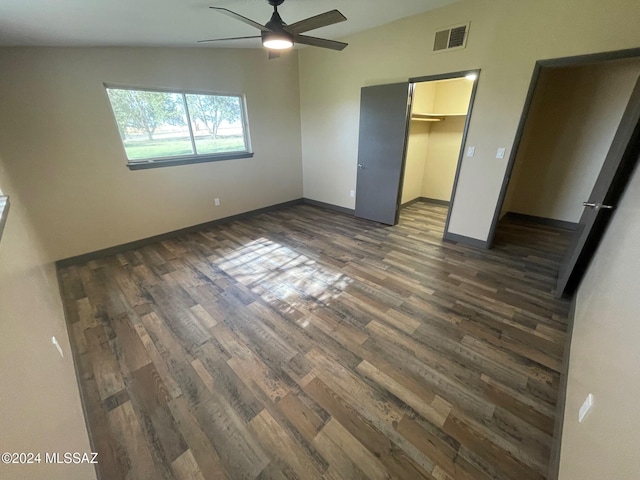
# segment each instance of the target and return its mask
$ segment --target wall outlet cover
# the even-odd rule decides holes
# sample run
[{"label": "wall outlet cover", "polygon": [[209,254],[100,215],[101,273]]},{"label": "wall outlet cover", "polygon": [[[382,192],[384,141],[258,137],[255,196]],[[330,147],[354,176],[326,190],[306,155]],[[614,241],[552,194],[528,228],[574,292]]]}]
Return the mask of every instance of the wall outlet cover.
[{"label": "wall outlet cover", "polygon": [[62,349],[55,336],[53,336],[52,339],[52,343],[56,348],[61,357],[65,358],[64,357],[64,355]]},{"label": "wall outlet cover", "polygon": [[592,394],[590,393],[589,393],[586,398],[579,410],[579,418],[578,416],[579,424],[583,422],[586,416],[591,409],[592,408],[594,399]]}]

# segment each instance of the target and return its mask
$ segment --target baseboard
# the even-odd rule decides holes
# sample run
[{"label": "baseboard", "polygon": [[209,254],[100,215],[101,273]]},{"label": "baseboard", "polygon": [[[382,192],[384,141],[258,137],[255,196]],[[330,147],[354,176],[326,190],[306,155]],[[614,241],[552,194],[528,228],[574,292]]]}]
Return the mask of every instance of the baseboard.
[{"label": "baseboard", "polygon": [[556,410],[553,436],[549,466],[547,477],[548,480],[558,480],[559,476],[563,427],[565,412],[567,389],[569,366],[571,341],[573,331],[577,296],[574,295],[571,305],[568,319],[567,332],[567,342],[563,356],[558,393],[558,399],[556,405]]},{"label": "baseboard", "polygon": [[417,197],[409,201],[402,204],[401,204],[400,208],[402,209],[419,202],[421,201],[421,197]]},{"label": "baseboard", "polygon": [[445,232],[443,239],[447,241],[464,244],[477,248],[486,250],[490,248],[486,239],[485,241],[473,238],[448,232]]},{"label": "baseboard", "polygon": [[518,220],[549,226],[571,230],[576,230],[577,226],[577,223],[542,217],[513,212],[508,212],[504,215],[506,217]]},{"label": "baseboard", "polygon": [[437,205],[448,206],[450,205],[450,202],[445,200],[429,198],[430,197],[419,197],[421,202],[429,203]]},{"label": "baseboard", "polygon": [[416,198],[411,200],[401,205],[401,209],[409,206],[415,203],[420,202],[429,203],[437,205],[448,206],[450,205],[450,202],[445,200],[435,199],[427,197],[418,197]]},{"label": "baseboard", "polygon": [[303,203],[303,198],[281,203],[245,212],[196,225],[142,239],[84,254],[59,260],[55,262],[56,268],[63,268],[114,255],[135,249],[141,248],[145,246],[186,234],[191,233],[215,226],[250,217],[263,213],[274,211],[293,206]]},{"label": "baseboard", "polygon": [[306,198],[303,198],[302,201],[303,204],[311,205],[317,207],[334,211],[349,215],[355,215],[355,210],[327,203]]}]

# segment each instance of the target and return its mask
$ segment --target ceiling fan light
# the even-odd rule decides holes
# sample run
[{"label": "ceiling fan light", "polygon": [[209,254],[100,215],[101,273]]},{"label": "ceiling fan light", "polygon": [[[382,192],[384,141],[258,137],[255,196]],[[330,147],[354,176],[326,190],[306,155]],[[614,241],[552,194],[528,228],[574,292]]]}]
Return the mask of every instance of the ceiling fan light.
[{"label": "ceiling fan light", "polygon": [[262,40],[263,46],[269,49],[278,50],[282,50],[287,49],[293,47],[293,42],[292,37],[285,32],[268,32],[262,31]]},{"label": "ceiling fan light", "polygon": [[269,49],[280,50],[287,49],[293,47],[293,42],[289,38],[276,36],[274,36],[263,39],[263,46]]}]

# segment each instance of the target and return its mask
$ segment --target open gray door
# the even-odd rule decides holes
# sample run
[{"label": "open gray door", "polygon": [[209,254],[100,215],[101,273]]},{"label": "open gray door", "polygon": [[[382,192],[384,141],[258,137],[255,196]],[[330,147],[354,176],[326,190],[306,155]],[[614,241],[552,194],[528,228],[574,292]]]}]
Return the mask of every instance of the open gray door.
[{"label": "open gray door", "polygon": [[640,78],[636,84],[593,189],[588,200],[583,203],[585,208],[559,274],[556,296],[574,293],[605,231],[613,211],[621,197],[640,155]]},{"label": "open gray door", "polygon": [[399,196],[405,150],[407,128],[409,119],[409,83],[362,87],[361,95],[360,124],[358,154],[358,166],[355,216],[394,226],[398,222]]}]

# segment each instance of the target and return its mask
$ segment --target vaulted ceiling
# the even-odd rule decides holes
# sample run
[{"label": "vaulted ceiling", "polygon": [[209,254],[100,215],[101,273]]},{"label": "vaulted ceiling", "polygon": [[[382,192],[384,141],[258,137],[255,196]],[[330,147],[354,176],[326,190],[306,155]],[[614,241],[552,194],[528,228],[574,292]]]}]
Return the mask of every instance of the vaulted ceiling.
[{"label": "vaulted ceiling", "polygon": [[[211,6],[225,7],[263,24],[269,19],[273,8],[264,0],[21,0],[0,1],[0,46],[154,46],[183,47],[196,46],[199,39],[255,35],[255,29],[207,8]],[[338,38],[449,4],[458,0],[286,0],[279,10],[285,22],[290,23],[337,8],[347,17],[349,21],[312,31],[310,34],[332,39]],[[259,40],[208,43],[205,47],[259,47]]]}]

